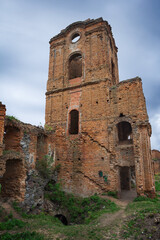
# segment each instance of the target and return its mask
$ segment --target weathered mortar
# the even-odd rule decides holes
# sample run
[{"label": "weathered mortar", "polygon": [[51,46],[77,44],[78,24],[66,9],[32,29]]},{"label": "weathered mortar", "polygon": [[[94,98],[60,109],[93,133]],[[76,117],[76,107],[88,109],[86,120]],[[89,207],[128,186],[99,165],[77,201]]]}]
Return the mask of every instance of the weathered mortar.
[{"label": "weathered mortar", "polygon": [[[74,193],[78,195],[87,196],[97,192],[116,191],[120,193],[122,189],[121,182],[121,171],[128,168],[127,176],[131,179],[131,173],[135,168],[136,188],[138,194],[143,194],[146,192],[153,196],[155,191],[154,186],[153,174],[151,164],[150,136],[151,134],[143,91],[141,79],[138,77],[119,82],[118,73],[117,48],[110,27],[107,22],[100,18],[99,19],[73,23],[50,40],[50,48],[49,71],[46,96],[46,124],[56,130],[52,140],[56,148],[56,164],[61,163],[61,169],[59,177],[65,191]],[[79,73],[80,69],[76,65],[77,59],[74,63],[75,70],[77,69],[78,75],[74,78],[70,76],[71,67],[70,63],[74,57],[75,53],[75,60],[78,55],[82,63],[82,74]],[[126,131],[124,126],[121,130],[118,129],[118,123],[127,124],[131,130],[131,136],[123,141],[119,140],[119,131]],[[72,115],[72,110],[78,113],[78,125],[74,134],[70,130]],[[74,43],[72,40],[76,34],[80,36],[78,41]],[[127,183],[130,189],[131,184]]]}]

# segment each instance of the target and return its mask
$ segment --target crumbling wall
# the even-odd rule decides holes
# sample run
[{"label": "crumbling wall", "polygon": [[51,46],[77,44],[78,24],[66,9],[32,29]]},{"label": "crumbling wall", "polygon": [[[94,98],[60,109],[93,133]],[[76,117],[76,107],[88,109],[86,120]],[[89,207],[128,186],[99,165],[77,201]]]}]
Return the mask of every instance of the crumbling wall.
[{"label": "crumbling wall", "polygon": [[[46,124],[55,130],[53,140],[56,150],[55,158],[56,164],[61,163],[61,168],[59,177],[65,190],[82,196],[90,195],[96,192],[117,191],[120,193],[123,187],[131,188],[131,180],[136,183],[136,189],[138,194],[150,193],[153,196],[155,192],[154,186],[153,173],[151,165],[151,158],[150,139],[151,131],[148,119],[145,100],[143,92],[141,79],[137,77],[133,79],[126,80],[119,83],[118,72],[117,49],[112,34],[111,29],[107,22],[101,18],[94,20],[89,20],[82,22],[77,22],[70,25],[59,34],[50,40],[50,50],[49,71],[46,96]],[[82,77],[80,74],[70,77],[70,73],[71,61],[74,56],[82,56]],[[72,111],[76,112],[77,119],[74,122],[73,131],[69,131],[72,124]],[[122,181],[129,178],[130,184],[121,183]],[[126,176],[123,180],[121,176],[123,170]],[[80,38],[77,41],[73,42],[75,36]]]},{"label": "crumbling wall", "polygon": [[31,124],[25,124],[15,119],[7,117],[5,120],[4,150],[3,154],[0,158],[0,182],[2,186],[2,197],[15,199],[23,203],[24,206],[29,210],[37,205],[42,207],[44,199],[43,192],[46,181],[43,180],[36,169],[36,161],[43,158],[50,151],[51,151],[48,145],[47,135],[44,130],[44,129],[30,125]]},{"label": "crumbling wall", "polygon": [[[142,87],[141,79],[136,78],[130,80],[124,81],[113,87],[107,87],[107,81],[99,82],[94,86],[87,86],[70,91],[65,91],[61,93],[57,93],[52,100],[52,107],[55,106],[52,111],[52,119],[55,119],[49,123],[56,131],[51,142],[54,142],[56,149],[56,164],[61,164],[59,178],[65,191],[84,196],[93,195],[95,192],[100,193],[108,191],[116,191],[121,192],[121,185],[120,172],[122,167],[129,167],[130,181],[129,185],[131,189],[131,180],[135,181],[138,194],[150,193],[154,195],[154,188],[153,173],[151,167],[150,140],[149,139],[151,133]],[[78,109],[79,113],[79,134],[69,134],[69,113],[72,108]],[[125,131],[124,140],[119,139],[118,126],[120,122],[128,123],[131,127],[128,136]],[[60,105],[63,110],[62,114],[54,114],[60,109]],[[132,169],[135,169],[134,180],[132,174]],[[55,97],[59,97],[59,101],[55,101]],[[63,104],[65,100],[68,104]]]},{"label": "crumbling wall", "polygon": [[154,149],[153,151],[152,149],[152,163],[154,174],[159,174],[160,172],[160,151]]},{"label": "crumbling wall", "polygon": [[0,101],[0,157],[2,155],[3,151],[3,142],[4,132],[4,128],[5,114],[6,110],[5,105],[3,105]]},{"label": "crumbling wall", "polygon": [[4,155],[0,157],[0,165],[3,165],[3,171],[0,172],[1,195],[1,196],[5,198],[14,199],[19,201],[23,201],[25,193],[25,185],[26,173],[26,169],[25,164],[23,159],[23,155],[19,153],[9,152],[10,153],[5,153]]}]

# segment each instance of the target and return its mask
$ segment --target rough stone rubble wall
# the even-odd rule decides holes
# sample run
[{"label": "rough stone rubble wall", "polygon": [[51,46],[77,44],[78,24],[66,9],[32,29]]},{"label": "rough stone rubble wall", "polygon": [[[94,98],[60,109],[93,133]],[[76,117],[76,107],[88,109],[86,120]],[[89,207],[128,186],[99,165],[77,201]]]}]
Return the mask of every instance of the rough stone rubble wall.
[{"label": "rough stone rubble wall", "polygon": [[19,121],[6,118],[5,123],[4,148],[4,154],[0,158],[1,169],[0,174],[1,177],[0,182],[2,185],[2,195],[7,198],[12,198],[22,202],[29,208],[38,205],[36,204],[43,205],[43,192],[44,184],[42,180],[39,176],[35,168],[37,159],[42,159],[48,152],[48,141],[45,133],[43,129],[33,126],[29,124],[25,124]]}]

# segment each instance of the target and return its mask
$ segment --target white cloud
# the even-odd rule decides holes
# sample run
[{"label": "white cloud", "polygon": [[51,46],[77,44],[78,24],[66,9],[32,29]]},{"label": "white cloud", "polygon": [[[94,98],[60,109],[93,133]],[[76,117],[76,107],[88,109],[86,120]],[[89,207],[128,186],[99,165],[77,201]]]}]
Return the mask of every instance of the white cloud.
[{"label": "white cloud", "polygon": [[153,126],[152,128],[152,132],[151,143],[152,149],[160,149],[160,113],[158,113],[156,114],[150,118],[151,125]]},{"label": "white cloud", "polygon": [[49,47],[48,41],[55,35],[68,25],[75,21],[84,20],[88,18],[96,18],[101,16],[111,24],[116,42],[119,49],[118,55],[119,61],[120,80],[122,80],[138,76],[142,77],[145,96],[148,104],[151,122],[153,130],[152,139],[152,147],[159,148],[159,126],[158,122],[160,111],[159,102],[159,93],[158,89],[160,81],[159,73],[160,53],[159,41],[160,37],[159,32],[159,16],[157,4],[159,2],[155,0],[154,4],[147,0],[99,0],[98,2],[94,0],[79,1],[49,0],[44,1],[38,0],[6,0],[4,1],[0,0],[0,30],[1,34],[0,43],[0,82],[1,96],[0,100],[5,104],[8,110],[8,114],[15,115],[25,122],[29,122],[35,124],[39,124],[39,122],[44,122],[44,112],[46,84],[48,75]]}]

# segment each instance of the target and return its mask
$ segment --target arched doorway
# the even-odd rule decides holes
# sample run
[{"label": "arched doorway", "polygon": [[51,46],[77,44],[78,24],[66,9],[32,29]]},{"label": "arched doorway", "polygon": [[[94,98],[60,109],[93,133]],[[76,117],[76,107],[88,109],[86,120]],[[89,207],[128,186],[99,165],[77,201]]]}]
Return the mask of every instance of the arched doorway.
[{"label": "arched doorway", "polygon": [[25,183],[24,185],[25,179],[25,169],[23,165],[23,161],[20,159],[8,159],[6,162],[6,170],[3,176],[0,180],[1,188],[1,196],[6,198],[21,199],[23,198],[25,189]]}]

